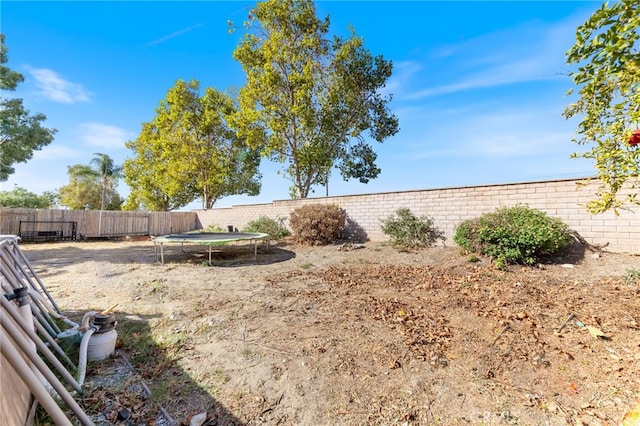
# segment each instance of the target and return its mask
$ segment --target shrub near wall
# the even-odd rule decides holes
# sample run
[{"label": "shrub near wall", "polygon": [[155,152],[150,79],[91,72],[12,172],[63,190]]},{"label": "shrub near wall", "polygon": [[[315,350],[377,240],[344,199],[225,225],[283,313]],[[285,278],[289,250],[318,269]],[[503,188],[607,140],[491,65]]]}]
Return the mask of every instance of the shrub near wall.
[{"label": "shrub near wall", "polygon": [[445,235],[447,245],[452,241],[456,227],[464,220],[472,219],[501,207],[525,204],[562,220],[594,246],[607,244],[607,252],[640,254],[640,209],[622,210],[616,215],[613,211],[593,216],[583,207],[597,195],[598,184],[577,187],[580,179],[557,180],[454,187],[312,198],[307,199],[277,200],[268,203],[240,205],[197,211],[199,221],[205,226],[211,223],[218,223],[223,226],[232,224],[241,229],[250,221],[262,215],[284,218],[287,225],[289,216],[294,209],[309,204],[337,204],[347,213],[348,220],[342,233],[343,238],[355,238],[359,240],[384,241],[389,239],[381,230],[380,221],[392,214],[400,206],[410,208],[416,216],[428,215]]},{"label": "shrub near wall", "polygon": [[401,250],[407,250],[413,248],[431,247],[439,239],[444,240],[443,233],[437,230],[432,219],[426,216],[418,217],[413,214],[408,208],[401,208],[396,210],[395,214],[381,221],[381,227],[383,232],[390,237],[390,241],[393,246]]},{"label": "shrub near wall", "polygon": [[270,238],[277,240],[281,239],[290,235],[290,231],[284,226],[282,218],[277,220],[263,215],[256,219],[249,222],[243,230],[244,232],[269,234]]},{"label": "shrub near wall", "polygon": [[559,219],[550,217],[542,211],[521,205],[517,206],[500,208],[491,213],[486,213],[477,218],[464,221],[457,227],[454,237],[454,242],[470,252],[491,256],[494,260],[497,267],[501,268],[510,263],[535,264],[540,256],[552,254],[564,248],[570,240],[568,226]]},{"label": "shrub near wall", "polygon": [[320,245],[330,244],[339,238],[346,222],[346,212],[336,205],[320,204],[310,204],[295,209],[291,214],[289,222],[292,229],[295,241],[303,244]]}]

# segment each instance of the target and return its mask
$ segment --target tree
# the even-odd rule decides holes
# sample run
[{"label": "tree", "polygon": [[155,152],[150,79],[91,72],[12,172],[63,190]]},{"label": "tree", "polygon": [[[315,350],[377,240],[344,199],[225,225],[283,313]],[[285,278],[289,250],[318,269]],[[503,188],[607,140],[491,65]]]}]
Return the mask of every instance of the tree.
[{"label": "tree", "polygon": [[336,165],[345,180],[356,178],[365,183],[377,177],[381,170],[375,165],[376,153],[363,137],[366,131],[378,143],[398,132],[398,120],[387,108],[392,96],[384,96],[379,92],[391,75],[392,63],[381,56],[373,56],[364,47],[363,39],[356,36],[353,29],[348,39],[327,37],[330,23],[329,16],[320,21],[316,15],[315,4],[310,0],[270,0],[260,3],[250,12],[247,32],[233,55],[240,62],[246,74],[246,85],[239,90],[239,110],[232,122],[234,126],[252,148],[260,149],[264,156],[284,164],[284,175],[292,181],[291,197],[307,198],[313,185],[326,184],[332,168]]},{"label": "tree", "polygon": [[122,177],[122,166],[116,165],[113,161],[107,154],[99,153],[95,153],[93,158],[91,159],[90,164],[95,168],[91,169],[93,175],[99,177],[101,182],[101,210],[105,210],[105,198],[109,190],[109,189],[117,187],[117,180]]},{"label": "tree", "polygon": [[587,208],[592,214],[612,210],[616,211],[625,205],[640,204],[637,192],[640,169],[640,148],[630,139],[634,130],[640,128],[640,55],[638,51],[640,20],[640,3],[636,0],[621,0],[612,4],[604,3],[576,32],[576,43],[567,53],[567,63],[578,67],[570,75],[578,89],[579,99],[565,109],[564,115],[567,119],[578,115],[580,121],[574,142],[592,147],[588,151],[574,154],[574,157],[581,157],[593,160],[600,183],[597,198],[588,203]]},{"label": "tree", "polygon": [[[46,116],[42,114],[30,115],[29,111],[24,108],[22,99],[7,99],[3,95],[0,99],[0,181],[6,181],[10,175],[15,172],[13,165],[17,163],[22,163],[31,159],[34,151],[41,149],[52,141],[56,130],[43,127],[41,123],[46,120]],[[8,62],[8,57],[4,34],[0,33],[0,91],[14,91],[20,83],[24,81],[23,75],[3,65]]]},{"label": "tree", "polygon": [[56,203],[57,197],[56,193],[49,191],[45,191],[41,196],[16,185],[12,191],[0,191],[0,207],[9,208],[48,208]]},{"label": "tree", "polygon": [[94,154],[96,155],[92,160],[94,167],[86,165],[78,164],[68,167],[68,173],[70,180],[69,184],[60,188],[59,193],[61,204],[75,210],[85,209],[100,210],[120,210],[123,200],[117,192],[117,182],[113,176],[105,179],[104,172],[110,168],[102,169],[98,163],[105,155],[107,163],[111,163],[112,168],[114,167],[111,159],[104,154]]},{"label": "tree", "polygon": [[259,152],[248,148],[243,139],[239,138],[227,123],[228,117],[237,110],[234,101],[229,95],[211,88],[206,88],[202,97],[199,92],[199,82],[178,80],[156,110],[156,115],[151,122],[143,123],[142,131],[136,140],[127,142],[126,146],[136,152],[136,157],[124,161],[124,179],[132,189],[126,208],[142,207],[157,211],[165,211],[179,208],[196,199],[202,200],[203,208],[210,209],[220,197],[236,194],[257,195],[260,189],[260,176],[258,172],[260,160]]}]

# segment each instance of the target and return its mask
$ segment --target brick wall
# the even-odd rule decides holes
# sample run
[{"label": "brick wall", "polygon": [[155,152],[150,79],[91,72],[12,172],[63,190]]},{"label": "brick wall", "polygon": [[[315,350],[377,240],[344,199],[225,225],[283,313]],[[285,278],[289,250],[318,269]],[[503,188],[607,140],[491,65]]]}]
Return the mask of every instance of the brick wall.
[{"label": "brick wall", "polygon": [[640,254],[640,212],[620,211],[619,215],[609,212],[594,216],[588,213],[584,207],[587,202],[595,198],[597,187],[595,183],[577,189],[578,179],[562,180],[407,191],[275,201],[271,203],[233,206],[229,208],[218,208],[196,211],[200,222],[205,227],[214,224],[226,230],[229,225],[241,230],[248,222],[262,216],[287,219],[291,211],[305,204],[336,204],[345,210],[349,218],[345,234],[355,239],[368,239],[372,241],[384,241],[388,237],[381,232],[380,221],[394,213],[398,208],[407,207],[417,216],[426,215],[434,219],[435,226],[445,234],[447,245],[453,245],[452,237],[456,226],[463,220],[476,217],[483,213],[493,211],[498,207],[522,204],[544,211],[551,216],[558,217],[579,233],[592,244],[610,243],[606,250],[614,252]]}]

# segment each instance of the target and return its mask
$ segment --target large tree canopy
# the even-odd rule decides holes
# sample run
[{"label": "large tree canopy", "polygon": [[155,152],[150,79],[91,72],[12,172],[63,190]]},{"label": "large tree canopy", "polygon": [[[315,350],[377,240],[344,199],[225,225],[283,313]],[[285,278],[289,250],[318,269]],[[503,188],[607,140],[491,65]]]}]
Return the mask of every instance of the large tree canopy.
[{"label": "large tree canopy", "polygon": [[[40,124],[47,118],[42,114],[30,115],[29,111],[24,108],[22,99],[6,99],[3,94],[0,98],[0,181],[6,181],[15,171],[13,164],[25,162],[31,159],[33,155],[33,151],[41,149],[52,141],[55,130],[45,128]],[[10,69],[4,65],[8,62],[8,57],[4,34],[0,33],[0,92],[13,91],[17,88],[18,84],[24,81],[23,75]]]},{"label": "large tree canopy", "polygon": [[56,203],[58,197],[56,193],[49,191],[45,191],[42,195],[38,195],[21,187],[16,185],[12,191],[0,191],[0,207],[9,208],[48,208]]},{"label": "large tree canopy", "polygon": [[227,125],[227,118],[236,111],[234,100],[228,95],[211,88],[206,88],[204,95],[200,97],[199,82],[178,80],[156,110],[156,115],[152,121],[143,124],[141,133],[136,140],[127,142],[126,146],[135,152],[136,157],[126,160],[124,164],[125,180],[132,190],[125,208],[143,208],[156,211],[165,211],[180,208],[197,199],[202,200],[203,208],[211,208],[218,199],[224,196],[239,194],[257,195],[260,189],[258,168],[261,157],[257,151],[248,148],[245,142]]},{"label": "large tree canopy", "polygon": [[233,124],[251,147],[261,149],[263,155],[284,164],[284,173],[293,183],[291,197],[307,197],[313,185],[326,183],[332,168],[336,166],[345,180],[356,178],[365,183],[378,176],[380,170],[375,164],[376,154],[363,135],[367,132],[372,139],[381,142],[398,132],[398,120],[388,109],[390,98],[379,93],[392,73],[392,64],[381,56],[373,56],[364,47],[363,40],[352,31],[349,38],[327,38],[330,22],[328,17],[323,20],[317,18],[314,2],[310,0],[270,0],[259,3],[250,13],[247,32],[233,55],[240,62],[246,74],[246,85],[239,90],[240,109],[233,119]]},{"label": "large tree canopy", "polygon": [[611,4],[605,3],[582,25],[577,29],[575,45],[567,52],[567,60],[570,65],[574,65],[578,68],[570,74],[578,90],[579,99],[567,107],[563,115],[568,118],[577,116],[580,120],[575,140],[578,144],[590,146],[588,151],[574,154],[594,161],[600,183],[598,199],[591,201],[587,207],[594,214],[612,209],[616,211],[625,205],[640,204],[637,192],[640,167],[640,148],[630,139],[634,130],[640,129],[640,55],[638,49],[640,22],[640,3],[636,0],[621,0]]}]

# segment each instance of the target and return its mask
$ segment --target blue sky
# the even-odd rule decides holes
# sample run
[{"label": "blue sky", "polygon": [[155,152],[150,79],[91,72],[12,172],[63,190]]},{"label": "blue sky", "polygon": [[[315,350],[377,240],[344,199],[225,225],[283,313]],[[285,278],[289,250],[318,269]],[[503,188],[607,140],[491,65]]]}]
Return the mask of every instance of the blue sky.
[{"label": "blue sky", "polygon": [[[394,95],[390,106],[399,119],[400,133],[380,144],[374,142],[382,174],[367,184],[344,182],[336,170],[329,183],[329,195],[340,195],[592,176],[592,163],[568,157],[576,150],[585,150],[571,141],[578,124],[576,119],[566,121],[561,113],[571,100],[565,93],[572,87],[564,55],[574,42],[576,28],[600,6],[601,2],[557,1],[472,1],[317,1],[318,17],[331,16],[331,33],[346,35],[351,24],[370,51],[393,61],[395,70],[384,91]],[[88,164],[96,151],[110,155],[118,165],[133,154],[123,144],[139,135],[142,123],[152,119],[158,104],[178,79],[198,79],[202,86],[224,90],[244,84],[244,73],[231,56],[244,31],[228,34],[228,19],[240,25],[255,2],[238,1],[44,2],[3,0],[0,6],[0,24],[9,52],[9,67],[24,74],[25,81],[10,97],[21,97],[29,111],[46,114],[46,126],[58,129],[54,142],[35,154],[31,161],[16,166],[16,173],[0,185],[0,190],[11,190],[16,184],[39,194],[68,184],[67,165]],[[219,199],[216,207],[288,199],[290,182],[278,173],[280,166],[263,159],[262,193],[257,197],[236,196]],[[117,189],[125,197],[130,190],[123,181]],[[312,196],[323,196],[326,188],[317,188]],[[200,208],[201,204],[195,201],[186,208]]]}]

